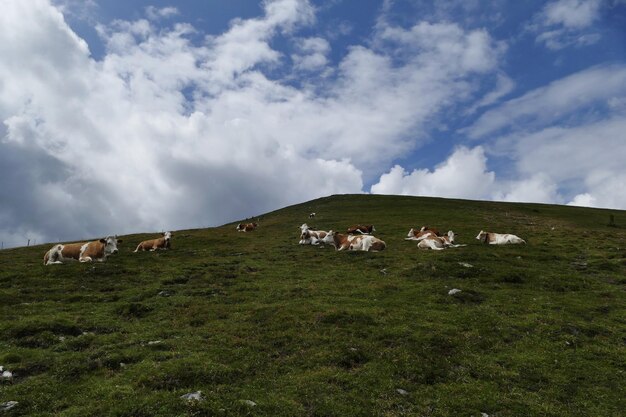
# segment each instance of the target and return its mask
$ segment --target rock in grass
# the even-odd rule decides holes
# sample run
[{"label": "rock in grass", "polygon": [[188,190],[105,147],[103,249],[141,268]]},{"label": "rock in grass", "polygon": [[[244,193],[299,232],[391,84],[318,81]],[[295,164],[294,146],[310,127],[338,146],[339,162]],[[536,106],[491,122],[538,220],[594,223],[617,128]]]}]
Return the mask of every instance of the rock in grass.
[{"label": "rock in grass", "polygon": [[181,396],[180,398],[189,401],[203,401],[204,397],[201,391],[195,391],[197,392],[188,393]]},{"label": "rock in grass", "polygon": [[406,390],[399,388],[397,388],[396,391],[398,393],[401,395],[405,396],[409,394],[408,393]]},{"label": "rock in grass", "polygon": [[255,407],[257,404],[254,402],[250,400],[240,400],[240,404],[241,403],[250,407]]},{"label": "rock in grass", "polygon": [[448,295],[454,295],[461,292],[462,290],[454,288],[455,289],[451,289],[448,293]]},{"label": "rock in grass", "polygon": [[4,371],[0,374],[0,378],[4,380],[10,380],[14,377],[13,376],[12,372],[8,371]]},{"label": "rock in grass", "polygon": [[1,403],[0,406],[0,412],[12,410],[11,409],[18,405],[18,402],[16,401],[7,401],[9,402]]},{"label": "rock in grass", "polygon": [[474,266],[470,264],[465,262],[458,262],[458,264],[464,267],[468,268],[472,268]]}]

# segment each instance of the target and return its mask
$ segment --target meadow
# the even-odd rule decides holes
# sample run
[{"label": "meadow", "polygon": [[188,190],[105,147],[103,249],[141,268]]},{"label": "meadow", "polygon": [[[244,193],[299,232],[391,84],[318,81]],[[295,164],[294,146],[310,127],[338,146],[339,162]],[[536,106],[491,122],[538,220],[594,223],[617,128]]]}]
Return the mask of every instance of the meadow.
[{"label": "meadow", "polygon": [[[626,409],[626,212],[550,205],[485,202],[400,196],[344,195],[327,197],[260,215],[257,231],[238,234],[234,223],[215,228],[174,231],[170,251],[132,253],[139,241],[157,236],[153,233],[123,236],[120,252],[105,262],[43,266],[42,259],[51,244],[0,251],[0,365],[14,374],[12,380],[0,380],[0,404],[17,400],[17,406],[0,414],[10,416],[412,416],[623,416]],[[353,223],[374,224],[387,249],[378,253],[335,252],[332,247],[299,246],[299,226],[305,222],[319,229],[343,231]],[[418,251],[415,242],[404,241],[409,228],[424,225],[453,230],[464,247],[435,251]],[[513,233],[527,240],[527,245],[487,246],[474,239],[480,230]],[[202,401],[187,401],[180,396],[201,390]],[[453,287],[462,291],[448,296]]]}]

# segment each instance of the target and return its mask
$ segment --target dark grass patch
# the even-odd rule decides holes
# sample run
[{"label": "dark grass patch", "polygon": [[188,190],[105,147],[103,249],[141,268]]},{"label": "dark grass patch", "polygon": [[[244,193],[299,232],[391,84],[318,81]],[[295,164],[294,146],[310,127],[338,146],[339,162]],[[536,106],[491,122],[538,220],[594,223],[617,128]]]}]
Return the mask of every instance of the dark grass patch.
[{"label": "dark grass patch", "polygon": [[127,319],[138,319],[146,317],[154,308],[141,303],[134,302],[132,303],[125,303],[114,308],[115,314]]}]

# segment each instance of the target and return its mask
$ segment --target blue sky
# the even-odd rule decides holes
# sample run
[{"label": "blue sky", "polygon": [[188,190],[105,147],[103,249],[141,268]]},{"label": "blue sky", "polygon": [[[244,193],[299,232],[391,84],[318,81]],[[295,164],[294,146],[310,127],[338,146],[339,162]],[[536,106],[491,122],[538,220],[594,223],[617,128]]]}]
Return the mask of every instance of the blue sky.
[{"label": "blue sky", "polygon": [[524,201],[626,209],[626,0],[462,1],[391,0],[387,1],[310,0],[226,1],[9,0],[0,22],[0,141],[0,238],[10,247],[28,239],[42,241],[78,239],[107,234],[216,225],[333,193],[372,193],[418,195],[502,201]]}]

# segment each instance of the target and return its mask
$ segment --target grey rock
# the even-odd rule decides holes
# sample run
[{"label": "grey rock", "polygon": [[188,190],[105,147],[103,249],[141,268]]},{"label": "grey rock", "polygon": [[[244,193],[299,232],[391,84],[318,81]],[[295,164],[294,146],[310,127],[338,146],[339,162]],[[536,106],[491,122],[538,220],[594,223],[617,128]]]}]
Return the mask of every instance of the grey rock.
[{"label": "grey rock", "polygon": [[9,402],[1,403],[0,406],[0,412],[8,411],[18,405],[18,402],[16,401],[7,401]]},{"label": "grey rock", "polygon": [[454,295],[461,292],[462,290],[454,288],[455,289],[451,289],[448,293],[448,295]]},{"label": "grey rock", "polygon": [[398,393],[401,395],[405,396],[409,394],[408,393],[406,390],[399,388],[397,388],[396,391]]},{"label": "grey rock", "polygon": [[251,407],[255,407],[257,405],[254,401],[248,400],[240,400],[240,403]]},{"label": "grey rock", "polygon": [[189,401],[203,401],[204,397],[201,391],[195,391],[197,392],[188,393],[181,396],[180,398]]}]

